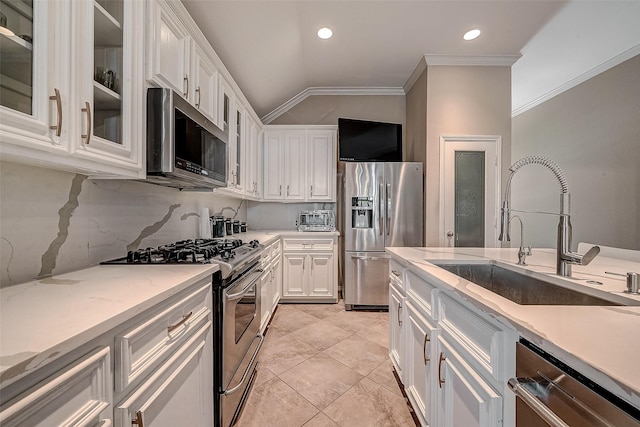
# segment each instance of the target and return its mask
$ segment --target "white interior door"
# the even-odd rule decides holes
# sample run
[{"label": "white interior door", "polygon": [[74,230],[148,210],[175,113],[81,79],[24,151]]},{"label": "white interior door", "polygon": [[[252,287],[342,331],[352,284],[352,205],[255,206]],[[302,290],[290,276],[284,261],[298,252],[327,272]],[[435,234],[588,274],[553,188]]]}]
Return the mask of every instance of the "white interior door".
[{"label": "white interior door", "polygon": [[442,136],[440,140],[440,184],[440,245],[444,247],[498,247],[498,233],[497,229],[500,197],[500,164],[501,136]]}]

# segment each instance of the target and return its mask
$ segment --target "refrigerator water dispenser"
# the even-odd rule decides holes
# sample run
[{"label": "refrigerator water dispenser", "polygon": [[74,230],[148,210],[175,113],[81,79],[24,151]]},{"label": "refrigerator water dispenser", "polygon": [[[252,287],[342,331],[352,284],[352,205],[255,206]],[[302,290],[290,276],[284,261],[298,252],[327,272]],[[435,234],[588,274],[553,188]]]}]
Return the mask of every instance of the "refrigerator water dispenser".
[{"label": "refrigerator water dispenser", "polygon": [[352,228],[373,228],[373,197],[352,197]]}]

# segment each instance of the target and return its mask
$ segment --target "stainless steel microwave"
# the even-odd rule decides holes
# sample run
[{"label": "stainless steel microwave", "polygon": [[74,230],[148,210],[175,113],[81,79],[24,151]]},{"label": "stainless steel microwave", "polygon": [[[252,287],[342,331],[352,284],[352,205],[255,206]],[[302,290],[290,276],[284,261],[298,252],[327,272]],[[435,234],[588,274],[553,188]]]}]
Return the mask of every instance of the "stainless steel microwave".
[{"label": "stainless steel microwave", "polygon": [[227,176],[228,135],[215,125],[178,94],[169,89],[159,88],[149,88],[147,94],[147,181],[155,184],[189,190],[206,190],[226,186]]}]

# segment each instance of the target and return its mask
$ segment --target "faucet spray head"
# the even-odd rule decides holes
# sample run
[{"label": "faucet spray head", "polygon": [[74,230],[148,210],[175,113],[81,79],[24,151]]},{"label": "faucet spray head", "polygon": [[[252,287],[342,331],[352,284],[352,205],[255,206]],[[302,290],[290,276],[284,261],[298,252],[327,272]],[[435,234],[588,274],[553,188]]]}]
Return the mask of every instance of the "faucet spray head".
[{"label": "faucet spray head", "polygon": [[505,199],[502,206],[501,213],[501,229],[499,237],[499,241],[506,242],[510,241],[509,229],[510,217],[509,208],[507,200]]}]

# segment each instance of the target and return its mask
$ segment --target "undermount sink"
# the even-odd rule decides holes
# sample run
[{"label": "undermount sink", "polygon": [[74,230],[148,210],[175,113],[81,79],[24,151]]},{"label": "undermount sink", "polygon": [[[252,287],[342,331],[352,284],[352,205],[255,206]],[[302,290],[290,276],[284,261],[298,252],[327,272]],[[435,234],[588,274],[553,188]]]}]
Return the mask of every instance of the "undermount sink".
[{"label": "undermount sink", "polygon": [[501,267],[494,264],[436,264],[441,268],[478,285],[490,291],[521,305],[571,305],[594,306],[616,306],[620,304],[559,286],[555,284]]}]

